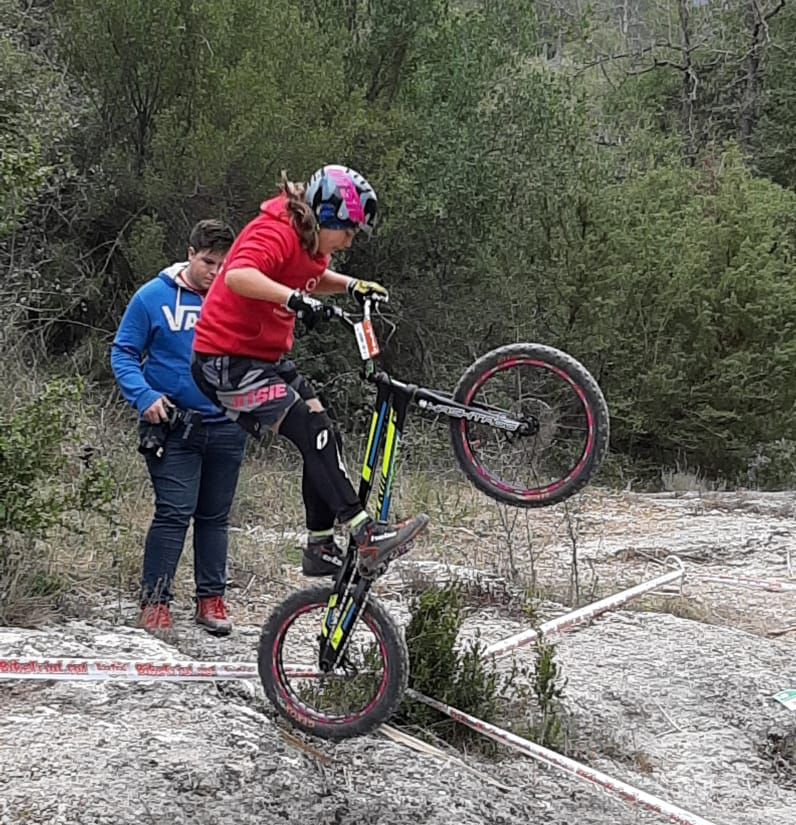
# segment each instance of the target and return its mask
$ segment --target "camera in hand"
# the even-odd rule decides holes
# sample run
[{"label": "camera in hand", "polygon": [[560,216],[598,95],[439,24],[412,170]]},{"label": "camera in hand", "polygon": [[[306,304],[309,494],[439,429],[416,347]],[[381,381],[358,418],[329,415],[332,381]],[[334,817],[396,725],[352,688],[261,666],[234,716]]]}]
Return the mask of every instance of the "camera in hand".
[{"label": "camera in hand", "polygon": [[193,410],[184,411],[171,404],[166,404],[167,420],[156,424],[145,423],[141,424],[138,452],[144,455],[152,455],[156,458],[162,458],[169,433],[182,424],[186,425],[182,438],[187,439],[192,431],[197,417],[201,420],[201,415]]}]

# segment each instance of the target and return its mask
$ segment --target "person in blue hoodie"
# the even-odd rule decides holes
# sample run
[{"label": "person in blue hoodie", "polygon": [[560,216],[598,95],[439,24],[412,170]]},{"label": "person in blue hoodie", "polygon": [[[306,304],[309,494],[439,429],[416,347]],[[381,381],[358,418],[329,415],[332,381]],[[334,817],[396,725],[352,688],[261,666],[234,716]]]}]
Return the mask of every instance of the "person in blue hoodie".
[{"label": "person in blue hoodie", "polygon": [[144,454],[155,494],[155,513],[146,537],[141,582],[141,608],[138,624],[154,635],[164,636],[173,632],[169,606],[173,597],[172,586],[188,527],[192,518],[196,596],[195,620],[213,634],[228,635],[232,627],[224,601],[228,539],[228,520],[244,452],[245,432],[207,399],[195,384],[191,374],[192,345],[195,327],[204,298],[234,240],[233,230],[218,220],[202,220],[194,226],[189,236],[188,260],[167,267],[135,292],[122,318],[112,346],[111,366],[123,396],[139,413],[140,451]]}]

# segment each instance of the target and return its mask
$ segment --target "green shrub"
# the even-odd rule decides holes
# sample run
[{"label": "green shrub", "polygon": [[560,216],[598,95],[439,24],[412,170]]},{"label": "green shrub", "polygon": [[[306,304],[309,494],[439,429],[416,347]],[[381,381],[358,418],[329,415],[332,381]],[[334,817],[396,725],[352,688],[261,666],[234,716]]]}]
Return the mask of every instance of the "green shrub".
[{"label": "green shrub", "polygon": [[754,488],[766,490],[786,490],[796,488],[796,440],[785,438],[780,438],[769,443],[758,445],[749,457],[746,474],[746,481],[748,485]]},{"label": "green shrub", "polygon": [[23,621],[35,612],[35,608],[50,605],[65,587],[65,582],[53,565],[47,540],[48,531],[57,526],[79,530],[73,514],[85,512],[107,514],[114,484],[105,462],[94,457],[90,448],[77,449],[73,441],[73,424],[77,417],[82,385],[77,379],[58,379],[48,383],[40,393],[14,410],[0,413],[0,543],[4,551],[0,555],[0,624]]},{"label": "green shrub", "polygon": [[31,533],[40,531],[54,524],[71,502],[64,499],[62,487],[57,481],[67,461],[63,448],[65,440],[69,437],[70,408],[79,400],[80,388],[76,383],[63,380],[49,382],[38,396],[14,412],[0,414],[0,533],[10,532]]},{"label": "green shrub", "polygon": [[[464,652],[455,650],[456,640],[463,621],[461,588],[454,584],[441,588],[430,586],[412,600],[411,608],[412,617],[406,631],[406,639],[410,660],[410,687],[419,692],[430,696],[481,718],[495,718],[498,703],[497,687],[494,675],[485,672],[479,654],[480,646],[477,642]],[[424,730],[430,729],[435,735],[454,744],[470,740],[477,742],[476,737],[449,718],[424,704],[408,699],[402,704],[398,719],[399,723],[414,726]]]},{"label": "green shrub", "polygon": [[[463,593],[460,585],[452,584],[441,588],[430,586],[412,601],[412,618],[405,633],[410,659],[410,687],[420,693],[427,695],[483,720],[501,725],[507,703],[503,697],[511,691],[518,680],[519,671],[515,669],[504,676],[493,670],[484,655],[484,646],[478,639],[458,651],[454,646],[463,621]],[[494,743],[422,703],[407,698],[402,705],[397,719],[398,723],[430,732],[456,746],[467,745],[489,754],[496,752]]]},{"label": "green shrub", "polygon": [[533,739],[542,746],[554,749],[561,749],[565,735],[564,720],[564,713],[561,701],[568,680],[562,676],[559,664],[555,660],[555,645],[546,640],[542,636],[538,636],[535,644],[536,662],[532,687],[540,712],[540,718],[532,727]]},{"label": "green shrub", "polygon": [[583,360],[601,383],[611,410],[613,447],[634,457],[671,465],[680,455],[709,474],[733,477],[744,471],[760,445],[767,449],[790,432],[796,400],[796,238],[791,217],[796,209],[796,195],[750,173],[737,150],[730,149],[720,155],[704,157],[696,169],[669,160],[619,183],[604,186],[594,200],[584,241],[571,266],[582,274],[580,290],[571,289],[565,305],[558,308],[577,319],[562,345]]}]

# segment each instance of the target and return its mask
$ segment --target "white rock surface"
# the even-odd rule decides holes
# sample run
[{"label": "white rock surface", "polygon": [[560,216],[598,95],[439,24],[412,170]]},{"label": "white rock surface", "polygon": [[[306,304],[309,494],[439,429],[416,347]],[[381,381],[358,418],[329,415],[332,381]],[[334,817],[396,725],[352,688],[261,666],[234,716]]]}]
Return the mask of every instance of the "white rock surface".
[{"label": "white rock surface", "polygon": [[[592,825],[666,822],[663,816],[642,812],[516,754],[491,762],[463,755],[470,768],[411,751],[378,735],[335,745],[298,736],[275,720],[256,683],[207,684],[34,682],[0,682],[0,825],[120,825],[163,822],[172,825],[269,825],[273,823],[488,825]],[[685,592],[711,615],[711,606],[726,607],[715,623],[632,609],[616,612],[558,641],[558,660],[568,681],[564,694],[575,758],[721,825],[796,825],[796,776],[793,763],[775,759],[778,741],[796,752],[796,714],[770,699],[775,692],[796,685],[796,633],[765,634],[796,614],[796,593],[770,594],[699,582],[706,570],[785,579],[787,548],[796,528],[792,496],[727,496],[710,500],[632,496],[594,501],[582,510],[581,538],[584,554],[618,590],[650,574],[649,556],[661,557],[663,546],[681,553],[689,571]],[[253,661],[260,627],[240,622],[229,640],[212,639],[190,625],[189,613],[176,611],[182,633],[176,648],[99,615],[37,629],[0,628],[0,656]],[[486,605],[473,610],[462,633],[463,643],[478,633],[487,644],[529,627],[515,610]],[[403,622],[408,617],[401,576],[394,572],[380,584],[381,596]],[[545,564],[568,557],[565,539],[547,542]],[[265,617],[269,605],[255,600],[237,615]],[[565,610],[550,602],[538,606],[541,621]],[[520,663],[532,664],[530,651],[519,651]]]}]

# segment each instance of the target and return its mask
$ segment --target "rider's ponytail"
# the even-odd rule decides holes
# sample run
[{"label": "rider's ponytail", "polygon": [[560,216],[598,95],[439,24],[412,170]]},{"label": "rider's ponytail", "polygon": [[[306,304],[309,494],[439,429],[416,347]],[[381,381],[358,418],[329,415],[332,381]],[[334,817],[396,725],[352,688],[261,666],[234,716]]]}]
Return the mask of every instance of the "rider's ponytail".
[{"label": "rider's ponytail", "polygon": [[289,182],[286,172],[282,170],[279,183],[279,189],[286,197],[286,209],[292,225],[299,237],[301,246],[312,255],[317,254],[318,246],[317,224],[314,213],[304,198],[304,184]]}]

